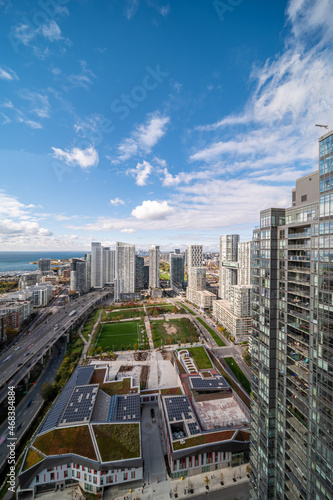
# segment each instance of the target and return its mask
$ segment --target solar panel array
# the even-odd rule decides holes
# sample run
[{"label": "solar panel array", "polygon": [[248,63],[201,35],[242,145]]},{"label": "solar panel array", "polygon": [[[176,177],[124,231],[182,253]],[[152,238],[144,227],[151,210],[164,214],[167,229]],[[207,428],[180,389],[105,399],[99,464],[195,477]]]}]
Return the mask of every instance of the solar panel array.
[{"label": "solar panel array", "polygon": [[140,421],[140,394],[135,394],[133,395],[128,395],[118,396],[117,400],[116,415],[115,421]]},{"label": "solar panel array", "polygon": [[107,419],[108,422],[112,422],[114,419],[115,415],[115,411],[117,400],[117,395],[115,395],[110,398],[110,402],[108,410]]},{"label": "solar panel array", "polygon": [[199,376],[193,376],[188,378],[190,378],[190,383],[192,388],[196,390],[204,390],[221,389],[225,389],[229,388],[229,385],[224,378],[225,377],[220,376],[216,376],[213,378],[202,378]]},{"label": "solar panel array", "polygon": [[70,398],[66,408],[61,418],[60,424],[64,424],[78,422],[89,422],[93,409],[99,385],[97,384],[94,385],[76,386]]},{"label": "solar panel array", "polygon": [[81,384],[88,384],[91,378],[94,371],[94,366],[86,366],[82,367],[79,367],[76,369],[59,396],[42,424],[40,428],[39,433],[47,431],[53,428],[57,425],[60,418],[65,408],[75,386]]},{"label": "solar panel array", "polygon": [[169,422],[184,420],[190,420],[194,418],[193,414],[192,409],[187,396],[180,396],[176,397],[174,396],[165,398],[165,404],[168,416]]},{"label": "solar panel array", "polygon": [[201,433],[200,429],[198,424],[194,423],[188,423],[188,428],[191,435],[195,435],[196,434]]}]

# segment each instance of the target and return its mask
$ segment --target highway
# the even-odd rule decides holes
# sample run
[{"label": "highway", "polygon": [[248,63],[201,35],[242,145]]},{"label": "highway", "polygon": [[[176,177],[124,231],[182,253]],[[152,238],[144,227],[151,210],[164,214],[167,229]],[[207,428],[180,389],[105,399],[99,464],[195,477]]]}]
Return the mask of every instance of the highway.
[{"label": "highway", "polygon": [[[103,291],[94,291],[64,305],[63,305],[67,296],[67,289],[65,289],[52,306],[47,310],[53,314],[39,324],[31,329],[18,339],[17,343],[6,349],[0,356],[0,386],[2,389],[0,392],[0,402],[6,397],[7,391],[7,386],[16,385],[28,374],[32,366],[38,362],[59,338],[68,332],[79,322],[81,317],[87,315],[93,308],[96,303],[106,297],[111,292]],[[76,312],[71,316],[68,315],[74,311]]]},{"label": "highway", "polygon": [[[58,370],[64,357],[66,350],[66,342],[57,343],[59,344],[54,347],[54,352],[50,360],[43,373],[24,399],[19,404],[16,409],[15,422],[15,436],[18,442],[26,430],[27,425],[31,423],[37,415],[42,405],[43,401],[40,392],[42,385],[47,382],[53,383]],[[0,426],[0,441],[7,445],[6,439],[8,430],[8,424],[7,420]],[[2,470],[8,455],[8,448],[5,446],[0,446],[0,470]]]}]

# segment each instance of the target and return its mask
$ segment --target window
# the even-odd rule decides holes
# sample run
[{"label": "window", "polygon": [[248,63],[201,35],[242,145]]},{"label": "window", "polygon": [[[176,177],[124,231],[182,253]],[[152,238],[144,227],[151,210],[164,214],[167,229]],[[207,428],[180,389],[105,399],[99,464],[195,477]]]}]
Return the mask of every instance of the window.
[{"label": "window", "polygon": [[68,472],[66,469],[64,472],[64,478],[67,478],[68,476]]},{"label": "window", "polygon": [[36,483],[39,483],[39,475],[36,475]]},{"label": "window", "polygon": [[125,472],[123,474],[123,480],[127,480],[128,478],[128,474],[129,473]]},{"label": "window", "polygon": [[135,479],[135,471],[132,471],[131,474],[131,479]]},{"label": "window", "polygon": [[301,202],[303,202],[307,201],[307,195],[302,195],[301,198]]},{"label": "window", "polygon": [[55,478],[55,474],[52,472],[50,475],[50,480],[54,480]]}]

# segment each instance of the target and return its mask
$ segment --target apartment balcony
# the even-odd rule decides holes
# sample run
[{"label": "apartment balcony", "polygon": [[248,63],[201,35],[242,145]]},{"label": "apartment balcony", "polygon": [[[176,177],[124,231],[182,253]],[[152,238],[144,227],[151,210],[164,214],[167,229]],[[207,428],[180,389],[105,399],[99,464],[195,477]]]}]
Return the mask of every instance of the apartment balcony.
[{"label": "apartment balcony", "polygon": [[294,359],[298,362],[298,357],[301,356],[305,359],[309,359],[309,349],[310,348],[299,345],[299,343],[292,342],[288,342],[287,347],[288,348],[287,355]]},{"label": "apartment balcony", "polygon": [[308,385],[309,381],[309,370],[307,370],[302,367],[295,364],[290,364],[286,367],[293,372],[300,378],[306,382]]},{"label": "apartment balcony", "polygon": [[302,473],[301,469],[297,466],[293,460],[286,460],[286,464],[297,479],[300,483],[302,483],[306,481],[306,475]]},{"label": "apartment balcony", "polygon": [[298,389],[306,392],[309,388],[309,384],[306,383],[293,374],[288,374],[287,377],[288,380],[298,388]]},{"label": "apartment balcony", "polygon": [[295,254],[293,254],[293,249],[288,248],[288,253],[287,260],[290,262],[298,262],[302,263],[306,262],[310,262],[310,253],[311,252],[307,251],[305,253],[301,251],[299,253]]},{"label": "apartment balcony", "polygon": [[291,360],[293,364],[295,364],[301,368],[305,369],[303,370],[308,370],[309,367],[308,362],[308,356],[306,357],[304,357],[301,353],[292,351],[293,352],[287,352],[287,357],[289,361]]},{"label": "apartment balcony", "polygon": [[288,235],[288,239],[296,239],[311,238],[311,231],[302,231],[304,232],[299,232],[289,233]]},{"label": "apartment balcony", "polygon": [[[290,480],[291,485],[290,483],[288,486],[288,490],[290,487],[293,493],[294,492],[296,496],[295,496],[291,498],[302,499],[306,499],[307,495],[303,483],[301,483],[291,471],[290,471],[285,470]],[[287,485],[287,480],[286,483]]]},{"label": "apartment balcony", "polygon": [[310,284],[307,285],[309,286],[298,286],[292,285],[288,287],[288,293],[293,294],[300,297],[305,297],[310,298]]},{"label": "apartment balcony", "polygon": [[286,496],[288,500],[298,500],[301,498],[293,482],[289,479],[285,481],[285,485],[287,486],[288,490],[289,491],[285,490],[285,496]]},{"label": "apartment balcony", "polygon": [[299,240],[292,240],[288,241],[289,244],[287,250],[309,250],[310,252],[311,247],[310,242],[309,240],[297,241]]},{"label": "apartment balcony", "polygon": [[310,275],[300,274],[299,275],[295,273],[288,273],[288,283],[293,283],[302,285],[306,285],[310,286]]},{"label": "apartment balcony", "polygon": [[300,298],[298,298],[293,295],[290,298],[288,295],[287,299],[287,303],[291,305],[296,306],[299,308],[304,308],[307,310],[309,310],[310,302],[309,300],[305,300]]},{"label": "apartment balcony", "polygon": [[[301,414],[301,415],[298,414],[299,417],[303,419],[304,423],[306,423],[308,418],[308,403],[304,404],[300,399],[301,398],[296,398],[296,396],[294,396],[287,394],[287,399],[290,404],[290,405],[296,408]],[[292,407],[290,409],[292,413],[293,411]],[[287,403],[287,408],[289,409],[288,405]]]},{"label": "apartment balcony", "polygon": [[303,273],[309,274],[311,272],[310,263],[309,261],[307,265],[301,265],[301,263],[298,264],[300,265],[297,265],[293,262],[292,264],[290,263],[287,268],[288,272]]},{"label": "apartment balcony", "polygon": [[307,428],[303,426],[298,419],[295,416],[291,415],[292,416],[287,416],[287,421],[291,428],[291,430],[297,432],[301,439],[306,441],[308,436],[308,432]]},{"label": "apartment balcony", "polygon": [[[290,327],[298,330],[307,334],[311,333],[310,332],[310,325],[305,323],[292,322],[288,321],[287,324]],[[293,333],[292,330],[290,333]],[[288,331],[287,333],[289,333],[289,330]],[[297,333],[296,334],[297,336]]]},{"label": "apartment balcony", "polygon": [[307,312],[300,311],[297,309],[288,307],[287,313],[292,316],[309,322],[310,320],[310,314]]}]

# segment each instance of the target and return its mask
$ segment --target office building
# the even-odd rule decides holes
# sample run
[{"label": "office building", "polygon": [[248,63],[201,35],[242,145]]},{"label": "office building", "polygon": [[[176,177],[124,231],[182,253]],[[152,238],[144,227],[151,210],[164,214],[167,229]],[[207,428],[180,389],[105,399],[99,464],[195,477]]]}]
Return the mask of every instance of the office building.
[{"label": "office building", "polygon": [[158,246],[152,245],[149,250],[149,287],[154,288],[159,288],[160,286],[159,272],[160,256],[160,247]]},{"label": "office building", "polygon": [[144,264],[144,289],[148,289],[149,287],[149,265]]},{"label": "office building", "polygon": [[91,288],[91,254],[85,254],[84,258],[86,262],[86,282],[87,290],[88,292]]},{"label": "office building", "polygon": [[174,282],[176,283],[183,284],[184,282],[184,254],[182,254],[176,249],[175,253],[170,253],[169,257],[170,273],[170,285],[171,287]]},{"label": "office building", "polygon": [[49,258],[42,258],[38,260],[38,270],[42,272],[49,271],[51,270],[51,259]]},{"label": "office building", "polygon": [[145,285],[144,274],[144,257],[136,255],[135,258],[135,287],[136,291],[139,291],[144,289],[145,288],[144,283]]},{"label": "office building", "polygon": [[104,280],[103,263],[104,263],[103,256],[103,248],[99,242],[92,242],[91,245],[91,286],[94,288],[102,288],[105,284]]},{"label": "office building", "polygon": [[220,235],[220,278],[219,297],[225,300],[229,300],[229,289],[231,285],[237,284],[238,252],[239,235],[235,234],[231,234],[229,235]]},{"label": "office building", "polygon": [[118,300],[129,298],[135,293],[135,245],[120,242],[116,242],[115,253],[115,279],[114,283],[115,293],[115,299]]},{"label": "office building", "polygon": [[296,180],[296,187],[292,192],[292,207],[285,209],[267,209],[260,212],[260,228],[253,231],[252,268],[253,297],[252,302],[253,327],[252,350],[252,383],[251,476],[251,499],[291,499],[326,500],[333,498],[333,398],[332,394],[333,380],[333,301],[332,282],[333,198],[333,131],[319,138],[319,170]]}]

